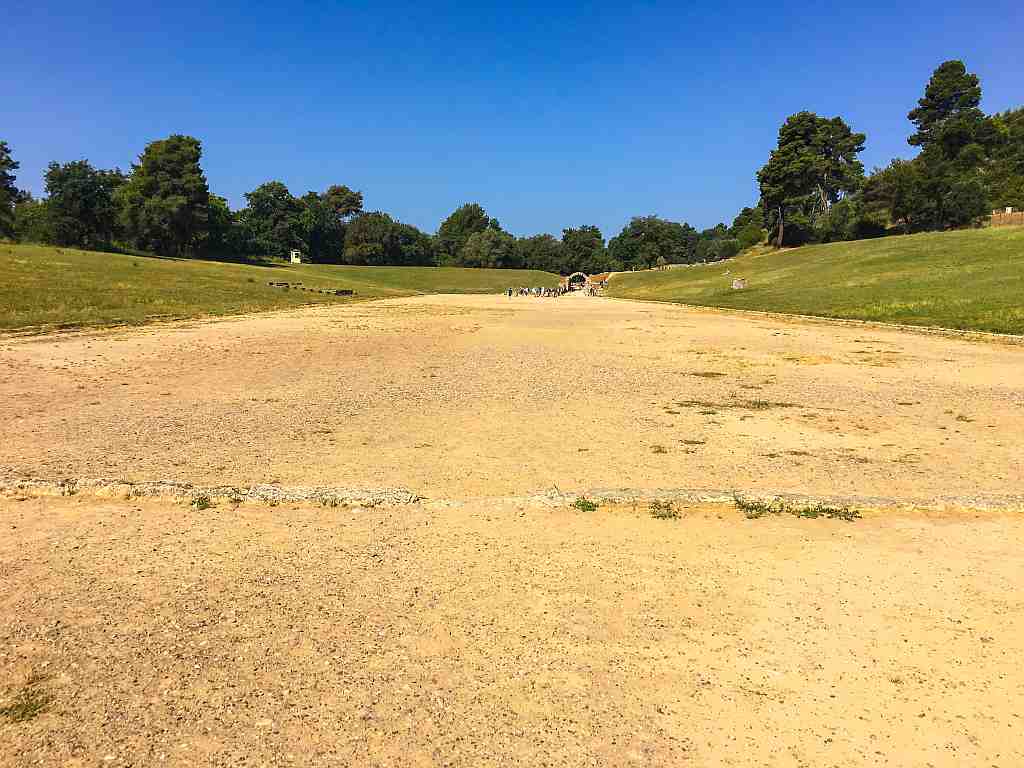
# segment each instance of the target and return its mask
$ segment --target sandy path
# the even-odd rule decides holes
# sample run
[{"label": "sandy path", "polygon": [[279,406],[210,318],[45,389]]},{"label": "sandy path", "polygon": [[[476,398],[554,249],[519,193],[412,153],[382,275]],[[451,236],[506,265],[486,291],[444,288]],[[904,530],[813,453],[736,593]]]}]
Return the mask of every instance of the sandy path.
[{"label": "sandy path", "polygon": [[546,490],[716,488],[907,498],[1021,493],[1024,348],[857,327],[751,318],[610,300],[429,297],[136,330],[0,341],[0,470],[47,477],[166,478],[207,484],[269,482],[366,487],[406,485],[432,499],[397,507],[334,509],[298,505],[191,508],[162,501],[0,497],[0,708],[34,692],[50,701],[34,720],[0,719],[0,765],[349,765],[1016,766],[1024,764],[1024,599],[1024,518],[1018,513],[869,514],[856,522],[778,518],[747,520],[730,507],[687,507],[681,520],[653,520],[642,506],[581,513],[565,505],[498,499]]},{"label": "sandy path", "polygon": [[210,484],[268,482],[354,486],[404,486],[432,497],[485,497],[595,488],[706,488],[913,497],[1021,492],[1024,432],[1024,347],[963,341],[888,330],[747,318],[662,305],[577,297],[552,300],[435,296],[128,331],[0,341],[0,467],[45,477],[164,478]]},{"label": "sandy path", "polygon": [[1024,649],[1024,521],[1017,517],[946,520],[878,516],[853,523],[783,519],[745,520],[735,512],[690,510],[684,520],[659,521],[621,509],[589,513],[502,504],[420,505],[394,510],[228,508],[194,511],[170,505],[66,499],[1,500],[0,698],[12,696],[32,671],[50,676],[37,686],[52,698],[49,709],[25,724],[0,721],[0,765],[384,765],[1002,766],[1024,765],[1024,683],[1019,662]]}]

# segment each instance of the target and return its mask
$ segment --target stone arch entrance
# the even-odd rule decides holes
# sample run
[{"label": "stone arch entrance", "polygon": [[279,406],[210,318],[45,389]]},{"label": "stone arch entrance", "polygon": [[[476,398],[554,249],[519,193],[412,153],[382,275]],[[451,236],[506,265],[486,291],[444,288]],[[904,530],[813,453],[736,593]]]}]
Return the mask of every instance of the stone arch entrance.
[{"label": "stone arch entrance", "polygon": [[586,284],[588,277],[585,273],[577,272],[570,275],[567,279],[567,285],[570,290],[572,290],[583,287]]}]

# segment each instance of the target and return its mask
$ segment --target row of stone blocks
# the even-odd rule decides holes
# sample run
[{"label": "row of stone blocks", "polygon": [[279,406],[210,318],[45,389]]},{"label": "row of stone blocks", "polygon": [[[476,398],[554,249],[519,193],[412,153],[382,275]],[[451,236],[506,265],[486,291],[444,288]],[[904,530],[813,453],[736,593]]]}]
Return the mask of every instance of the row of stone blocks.
[{"label": "row of stone blocks", "polygon": [[342,296],[352,296],[356,293],[350,289],[326,289],[306,287],[300,282],[296,283],[271,281],[267,284],[272,287],[282,288],[286,290],[294,289],[299,290],[329,295]]}]

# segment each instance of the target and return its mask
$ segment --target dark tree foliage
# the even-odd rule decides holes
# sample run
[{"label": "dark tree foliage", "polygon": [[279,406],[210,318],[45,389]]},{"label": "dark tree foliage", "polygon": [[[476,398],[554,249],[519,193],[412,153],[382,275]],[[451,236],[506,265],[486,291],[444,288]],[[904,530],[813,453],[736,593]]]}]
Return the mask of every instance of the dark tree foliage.
[{"label": "dark tree foliage", "polygon": [[732,224],[729,228],[729,234],[734,237],[738,237],[739,233],[751,224],[753,224],[760,228],[763,221],[763,212],[760,207],[744,207],[736,216],[733,220]]},{"label": "dark tree foliage", "polygon": [[567,267],[567,260],[560,241],[549,234],[542,234],[516,240],[517,261],[523,268],[539,270],[560,274],[568,274]]},{"label": "dark tree foliage", "polygon": [[9,145],[4,141],[0,141],[0,237],[14,237],[14,208],[18,200],[18,190],[15,185],[16,178],[15,173],[19,167],[19,163],[13,159]]},{"label": "dark tree foliage", "polygon": [[891,221],[900,225],[905,233],[922,228],[934,218],[925,191],[921,164],[915,161],[895,159],[885,168],[876,170],[866,181],[862,195],[865,205],[876,210],[886,212]]},{"label": "dark tree foliage", "polygon": [[297,232],[302,244],[302,250],[310,260],[316,263],[336,262],[341,260],[344,250],[345,220],[341,218],[330,204],[326,196],[310,191],[300,199],[300,207]]},{"label": "dark tree foliage", "polygon": [[927,150],[932,148],[938,151],[940,157],[947,160],[955,159],[966,146],[973,143],[987,143],[991,138],[991,128],[986,117],[979,107],[982,94],[979,78],[975,75],[967,72],[964,63],[958,60],[951,60],[943,63],[934,71],[916,108],[910,111],[907,116],[917,129],[908,139],[909,144]]},{"label": "dark tree foliage", "polygon": [[739,245],[739,250],[742,251],[755,246],[765,239],[765,230],[761,228],[761,224],[753,221],[744,224],[742,228],[735,232],[736,241]]},{"label": "dark tree foliage", "polygon": [[921,154],[916,160],[921,170],[921,176],[931,228],[940,229],[970,224],[980,219],[986,212],[987,204],[983,175],[989,152],[998,137],[995,127],[980,109],[981,88],[978,76],[967,72],[962,61],[946,61],[934,71],[916,108],[907,115],[917,130],[907,140],[911,145],[921,147]]},{"label": "dark tree foliage", "polygon": [[173,135],[166,139],[154,141],[145,148],[126,183],[117,190],[121,214],[121,223],[128,238],[138,247],[152,250],[161,255],[180,255],[194,251],[206,233],[209,208],[209,191],[206,178],[200,165],[202,151],[200,140],[188,136]]},{"label": "dark tree foliage", "polygon": [[250,192],[245,194],[247,206],[241,213],[241,220],[248,231],[254,245],[260,255],[282,258],[286,257],[290,250],[301,246],[300,227],[299,218],[302,212],[302,204],[290,192],[285,184],[279,181],[270,181],[262,184]]},{"label": "dark tree foliage", "polygon": [[724,241],[732,241],[711,249],[713,253],[708,253],[708,246],[704,247],[706,255],[715,255],[721,258],[727,258],[762,242],[766,234],[762,226],[764,219],[764,214],[760,206],[755,207],[744,207],[734,218],[731,225],[720,239]]},{"label": "dark tree foliage", "polygon": [[696,252],[697,233],[689,224],[673,222],[653,216],[635,217],[625,226],[620,234],[610,240],[608,244],[608,255],[613,259],[627,268],[645,269],[658,264],[660,258],[666,264],[691,262]]},{"label": "dark tree foliage", "polygon": [[598,227],[589,224],[575,228],[563,229],[562,248],[566,261],[565,272],[570,273],[579,271],[588,274],[597,274],[607,271],[621,269],[621,265],[607,253],[603,236]]},{"label": "dark tree foliage", "polygon": [[345,236],[344,262],[348,264],[378,266],[386,265],[403,266],[432,266],[435,262],[433,243],[429,236],[412,226],[398,222],[383,212],[371,212],[358,215],[347,226]]},{"label": "dark tree foliage", "polygon": [[238,217],[259,255],[283,258],[293,249],[299,249],[307,259],[317,263],[344,263],[346,227],[351,219],[362,212],[363,194],[342,185],[332,185],[323,194],[311,191],[300,198],[295,198],[281,181],[269,181],[246,194],[247,206]]},{"label": "dark tree foliage", "polygon": [[22,242],[51,243],[55,240],[50,218],[48,202],[44,200],[35,200],[29,192],[20,192],[14,207],[14,238]]},{"label": "dark tree foliage", "polygon": [[232,212],[225,198],[212,194],[209,199],[208,228],[202,247],[204,257],[228,260],[245,260],[257,254],[259,250],[254,243],[251,233],[244,221],[243,212]]},{"label": "dark tree foliage", "polygon": [[494,229],[485,229],[470,236],[463,247],[455,256],[454,265],[468,267],[503,268],[519,268],[521,264],[514,237],[506,232]]},{"label": "dark tree foliage", "polygon": [[1024,176],[1013,158],[1024,153],[1024,134],[1012,115],[988,117],[979,109],[982,93],[979,77],[968,72],[962,60],[943,62],[933,73],[917,106],[907,116],[916,129],[907,142],[921,149],[920,155],[909,161],[895,160],[887,167],[876,171],[866,183],[863,199],[866,210],[887,215],[890,222],[905,232],[966,226],[977,224],[993,206],[1024,204]]},{"label": "dark tree foliage", "polygon": [[467,203],[457,209],[440,225],[436,238],[436,244],[439,262],[443,264],[454,264],[461,249],[465,246],[471,235],[490,229],[495,230],[501,230],[498,220],[490,217],[478,203]]},{"label": "dark tree foliage", "polygon": [[126,176],[119,170],[101,170],[94,168],[86,159],[62,164],[51,162],[44,177],[47,196],[47,212],[50,220],[49,229],[53,242],[60,245],[97,249],[110,245],[119,233],[119,210],[116,197],[117,191],[126,183]]},{"label": "dark tree foliage", "polygon": [[[824,214],[841,198],[856,191],[863,181],[863,167],[856,155],[864,149],[865,134],[854,133],[840,117],[827,119],[810,112],[800,112],[789,117],[780,129],[777,147],[757,175],[766,222],[775,232],[775,245],[780,248],[783,244],[795,244],[794,239],[803,239],[806,228],[820,214]],[[796,225],[798,238],[786,240],[785,229],[791,217]]]},{"label": "dark tree foliage", "polygon": [[991,118],[993,129],[993,140],[991,148],[991,161],[986,171],[991,207],[996,209],[1008,206],[1024,209],[1024,107],[995,115]]},{"label": "dark tree foliage", "polygon": [[301,198],[302,211],[299,215],[298,232],[303,245],[303,251],[314,263],[336,263],[342,261],[344,254],[346,224],[355,216],[362,212],[363,200],[362,193],[354,191],[343,185],[333,185],[321,194],[310,192]]},{"label": "dark tree foliage", "polygon": [[718,261],[731,258],[739,253],[740,245],[737,239],[722,235],[714,230],[706,230],[704,235],[697,243],[695,257],[695,261],[702,263]]},{"label": "dark tree foliage", "polygon": [[813,241],[825,243],[876,237],[885,234],[884,225],[867,214],[861,197],[855,196],[837,202],[826,215],[819,217],[814,223]]}]

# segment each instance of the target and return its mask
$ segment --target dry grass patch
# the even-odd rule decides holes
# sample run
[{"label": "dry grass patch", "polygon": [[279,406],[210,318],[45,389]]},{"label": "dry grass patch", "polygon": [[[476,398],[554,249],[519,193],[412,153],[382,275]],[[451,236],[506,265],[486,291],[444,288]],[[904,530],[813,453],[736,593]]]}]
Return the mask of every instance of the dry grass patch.
[{"label": "dry grass patch", "polygon": [[10,703],[0,708],[0,716],[5,717],[15,723],[25,722],[33,719],[47,709],[53,699],[52,695],[41,686],[49,679],[49,676],[33,672],[27,679],[23,685],[15,695]]}]

